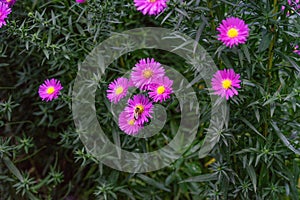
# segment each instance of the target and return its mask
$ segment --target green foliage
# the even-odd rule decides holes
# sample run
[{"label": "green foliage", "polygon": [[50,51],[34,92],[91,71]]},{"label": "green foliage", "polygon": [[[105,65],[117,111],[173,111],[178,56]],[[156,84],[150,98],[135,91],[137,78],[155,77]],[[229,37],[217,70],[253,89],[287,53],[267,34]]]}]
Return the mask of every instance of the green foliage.
[{"label": "green foliage", "polygon": [[[167,9],[157,17],[144,16],[135,9],[133,1],[110,1],[90,0],[85,4],[77,4],[72,0],[19,0],[14,6],[8,20],[8,24],[0,29],[0,159],[0,199],[188,199],[285,199],[296,200],[300,198],[300,134],[300,56],[293,52],[293,44],[300,44],[300,14],[296,12],[287,15],[288,9],[281,10],[281,5],[287,5],[286,1],[268,0],[257,1],[249,0],[187,0],[169,0]],[[215,133],[221,139],[207,157],[199,159],[198,152],[203,142],[205,132],[208,128],[211,108],[209,95],[202,80],[192,85],[198,96],[200,111],[200,124],[197,136],[192,145],[181,157],[169,166],[158,171],[141,174],[133,174],[117,171],[104,165],[85,149],[74,126],[71,110],[72,87],[77,74],[78,66],[95,46],[113,34],[134,28],[148,26],[162,27],[179,31],[196,40],[211,56],[219,69],[232,68],[242,76],[242,87],[239,91],[239,95],[228,101],[230,109],[230,121],[221,132]],[[140,50],[122,56],[110,65],[97,90],[96,104],[98,121],[105,128],[105,132],[112,142],[120,141],[121,147],[129,151],[142,152],[154,151],[162,147],[176,135],[180,121],[179,103],[173,98],[168,104],[168,120],[160,134],[146,140],[130,137],[121,133],[107,107],[108,101],[105,97],[106,86],[113,80],[132,68],[139,58],[153,57],[160,62],[173,67],[181,73],[190,81],[199,74],[187,63],[172,54],[158,50]],[[227,48],[218,41],[216,28],[228,16],[243,18],[251,30],[247,43],[233,48]],[[42,102],[37,93],[39,85],[46,79],[54,77],[60,80],[64,88],[60,97],[53,102]]]}]

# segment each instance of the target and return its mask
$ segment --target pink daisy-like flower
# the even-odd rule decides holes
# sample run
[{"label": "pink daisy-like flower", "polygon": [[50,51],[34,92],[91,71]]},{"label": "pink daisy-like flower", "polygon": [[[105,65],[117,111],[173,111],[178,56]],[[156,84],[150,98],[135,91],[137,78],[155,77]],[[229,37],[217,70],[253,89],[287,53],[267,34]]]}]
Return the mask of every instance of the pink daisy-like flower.
[{"label": "pink daisy-like flower", "polygon": [[85,3],[87,1],[85,0],[76,0],[76,3]]},{"label": "pink daisy-like flower", "polygon": [[119,78],[118,78],[109,84],[107,92],[107,97],[112,103],[117,104],[121,99],[127,95],[128,88],[129,84],[129,80],[125,78],[121,77]]},{"label": "pink daisy-like flower", "polygon": [[142,59],[137,63],[133,69],[132,68],[131,78],[135,86],[143,90],[148,89],[149,84],[153,83],[157,79],[164,76],[165,75],[165,71],[164,69],[159,62],[157,62],[152,58],[148,58],[146,59]]},{"label": "pink daisy-like flower", "polygon": [[54,99],[58,98],[59,93],[63,88],[59,80],[52,78],[54,79],[48,80],[50,79],[45,80],[44,84],[40,85],[38,93],[39,93],[39,95],[42,99],[43,100],[48,101],[52,101]]},{"label": "pink daisy-like flower", "polygon": [[135,119],[137,124],[142,125],[146,122],[148,122],[150,117],[151,118],[152,118],[151,114],[153,113],[153,105],[151,101],[145,96],[141,94],[136,94],[138,95],[134,95],[132,99],[129,99],[128,104],[128,105],[125,109],[125,110],[127,113],[129,118],[132,119],[132,118]]},{"label": "pink daisy-like flower", "polygon": [[240,84],[241,80],[239,80],[240,76],[240,75],[235,73],[233,69],[225,69],[223,70],[218,70],[214,75],[212,79],[212,89],[214,90],[214,94],[219,95],[222,97],[226,97],[226,101],[227,100],[235,95],[238,95],[238,90],[237,92],[236,88],[240,88]]},{"label": "pink daisy-like flower", "polygon": [[249,35],[249,29],[247,24],[242,20],[238,18],[232,17],[230,17],[225,20],[222,20],[222,24],[216,29],[219,31],[218,40],[222,41],[225,45],[231,48],[236,45],[240,44],[244,44],[246,42]]},{"label": "pink daisy-like flower", "polygon": [[137,124],[135,119],[131,117],[128,116],[127,112],[124,111],[120,113],[119,118],[119,126],[122,131],[129,135],[136,135],[138,132],[142,127],[142,126]]},{"label": "pink daisy-like flower", "polygon": [[6,25],[6,21],[5,20],[7,17],[11,12],[11,8],[9,8],[8,4],[0,2],[0,28],[4,25]]},{"label": "pink daisy-like flower", "polygon": [[167,0],[134,0],[134,5],[136,6],[137,10],[143,13],[143,15],[147,15],[145,14],[152,15],[157,15],[164,10],[167,6]]},{"label": "pink daisy-like flower", "polygon": [[15,4],[16,0],[0,0],[0,2],[6,3],[9,7],[11,7]]},{"label": "pink daisy-like flower", "polygon": [[158,102],[158,101],[162,102],[169,98],[170,98],[170,96],[173,92],[172,87],[173,81],[171,80],[167,77],[164,77],[157,79],[156,83],[150,85],[149,90],[150,88],[149,95],[153,100],[154,102]]},{"label": "pink daisy-like flower", "polygon": [[300,47],[297,45],[295,45],[293,52],[299,55],[300,55],[300,50],[298,48]]}]

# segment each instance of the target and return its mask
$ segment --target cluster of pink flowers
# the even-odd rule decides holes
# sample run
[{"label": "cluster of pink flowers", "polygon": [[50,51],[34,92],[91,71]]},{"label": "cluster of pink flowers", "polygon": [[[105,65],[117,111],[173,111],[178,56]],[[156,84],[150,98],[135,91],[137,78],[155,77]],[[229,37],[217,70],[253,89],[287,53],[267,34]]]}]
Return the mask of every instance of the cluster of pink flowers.
[{"label": "cluster of pink flowers", "polygon": [[[287,0],[288,5],[290,6],[291,10],[288,10],[287,12],[287,16],[289,16],[295,12],[300,12],[300,0]],[[300,50],[297,48],[299,48],[297,44],[296,46],[295,44],[293,52],[299,55],[300,55]],[[286,8],[287,7],[283,5],[281,8],[281,9],[283,12]]]},{"label": "cluster of pink flowers", "polygon": [[[225,46],[231,48],[240,44],[244,44],[249,36],[249,29],[247,24],[241,19],[234,17],[230,17],[222,21],[222,22],[217,29],[219,31],[218,40],[222,41]],[[215,94],[221,96],[227,100],[235,95],[238,95],[238,91],[235,89],[240,88],[240,75],[235,73],[233,69],[226,69],[222,70],[218,70],[214,75],[212,79],[212,88]]]},{"label": "cluster of pink flowers", "polygon": [[[293,11],[292,10],[292,14],[294,10],[295,11],[297,12],[300,11],[300,0],[287,0],[288,5],[290,6]],[[281,8],[281,10],[285,10],[286,8],[287,7],[283,5]],[[288,11],[287,13],[288,17],[290,15],[290,11]]]},{"label": "cluster of pink flowers", "polygon": [[[245,44],[249,36],[249,28],[247,24],[246,24],[244,20],[234,17],[227,17],[229,18],[223,20],[219,27],[216,29],[219,31],[218,38],[223,44],[230,48],[231,48],[240,44]],[[137,10],[143,13],[143,15],[157,15],[163,12],[167,6],[167,4],[168,0],[134,0],[134,4]],[[295,11],[300,10],[300,0],[286,0],[290,7],[292,7]],[[87,1],[85,0],[76,0],[77,3],[84,3]],[[284,10],[286,6],[282,6],[282,10]]]},{"label": "cluster of pink flowers", "polygon": [[[218,38],[223,44],[230,48],[242,44],[246,43],[247,39],[249,36],[249,29],[247,24],[241,19],[234,17],[230,17],[222,21],[217,30],[219,31]],[[236,88],[240,88],[240,75],[235,73],[233,69],[225,70],[218,70],[212,79],[212,89],[214,90],[214,94],[220,95],[221,97],[225,97],[227,100],[235,95],[238,95]],[[167,0],[134,0],[134,3],[138,11],[140,11],[145,15],[156,15],[162,12],[166,7]],[[147,83],[143,82],[143,79],[140,79],[141,76],[137,70],[134,77],[137,78],[134,80],[137,87],[141,87],[141,85],[144,85],[142,89],[151,89]],[[159,88],[153,88],[152,86],[152,91],[149,92],[149,96],[155,101],[158,101],[157,93],[155,91]],[[119,116],[125,116],[124,114]],[[167,83],[169,81],[164,81]],[[123,122],[125,120],[120,120]]]},{"label": "cluster of pink flowers", "polygon": [[15,4],[16,0],[0,0],[0,28],[4,25],[6,25],[6,21],[5,20],[11,12],[11,7]]},{"label": "cluster of pink flowers", "polygon": [[133,87],[138,88],[141,92],[141,94],[135,94],[132,98],[128,100],[127,105],[124,110],[120,113],[119,118],[119,126],[121,130],[130,135],[134,135],[138,133],[143,127],[145,123],[149,122],[152,117],[153,109],[153,103],[163,102],[170,98],[173,91],[172,89],[173,81],[168,78],[165,74],[165,70],[164,69],[159,62],[157,62],[152,58],[148,58],[144,59],[141,59],[133,68],[129,79],[121,77],[115,80],[109,84],[107,92],[107,97],[111,103],[116,104],[123,98],[127,95],[128,88]]},{"label": "cluster of pink flowers", "polygon": [[[142,128],[144,123],[148,122],[152,112],[152,102],[162,102],[169,98],[172,93],[172,85],[173,81],[166,77],[162,65],[153,59],[146,58],[148,59],[141,59],[132,70],[132,72],[130,80],[123,78],[118,78],[108,85],[107,97],[112,103],[117,104],[120,100],[126,96],[129,87],[136,87],[143,91],[147,91],[147,95],[135,95],[128,103],[128,107],[119,115],[119,125],[122,130],[129,134],[135,134]],[[229,48],[232,48],[241,44],[245,44],[249,36],[249,28],[245,21],[236,17],[229,17],[224,19],[217,29],[219,33],[217,39]],[[233,69],[225,69],[223,70],[218,70],[214,75],[212,79],[212,88],[215,94],[227,99],[231,98],[235,95],[239,95],[237,89],[240,88],[240,75],[235,73]],[[134,0],[134,4],[138,11],[142,12],[145,15],[157,15],[162,12],[163,12],[167,5],[168,0]],[[54,79],[50,80],[46,80],[45,84],[41,85],[39,91],[40,97],[44,100],[49,101],[57,98],[59,92],[62,88],[59,81]],[[0,0],[0,28],[5,22],[4,20],[11,11],[9,7],[13,5],[16,0]],[[290,7],[295,10],[300,10],[300,0],[288,0],[287,2]],[[300,48],[295,44],[293,52],[300,55]],[[76,0],[77,3],[85,3],[87,0]],[[285,9],[284,5],[281,9]]]},{"label": "cluster of pink flowers", "polygon": [[[240,44],[245,44],[249,35],[249,29],[247,24],[241,19],[234,17],[230,17],[222,21],[222,22],[217,29],[219,31],[218,40],[222,41],[227,47],[231,48]],[[212,79],[212,89],[214,90],[214,94],[224,97],[228,100],[228,99],[233,97],[234,95],[238,95],[238,91],[235,89],[240,88],[240,75],[235,73],[233,69],[225,69],[223,70],[218,70],[214,75]]]}]

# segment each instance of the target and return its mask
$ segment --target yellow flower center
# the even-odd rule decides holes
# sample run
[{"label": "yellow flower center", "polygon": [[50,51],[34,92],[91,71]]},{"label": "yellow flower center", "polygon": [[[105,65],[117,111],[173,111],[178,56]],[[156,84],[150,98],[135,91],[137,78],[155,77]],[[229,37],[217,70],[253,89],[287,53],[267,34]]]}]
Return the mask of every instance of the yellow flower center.
[{"label": "yellow flower center", "polygon": [[128,121],[128,124],[132,126],[134,125],[135,121],[136,120],[132,119]]},{"label": "yellow flower center", "polygon": [[48,88],[46,92],[47,94],[51,94],[54,93],[55,89],[52,85],[51,87]]},{"label": "yellow flower center", "polygon": [[222,81],[222,87],[227,90],[227,89],[231,88],[232,84],[232,81],[228,79],[226,79]]},{"label": "yellow flower center", "polygon": [[117,87],[117,89],[115,91],[116,96],[117,95],[121,94],[124,90],[125,89],[121,86]]},{"label": "yellow flower center", "polygon": [[12,1],[13,0],[6,0],[7,2],[8,3]]},{"label": "yellow flower center", "polygon": [[157,0],[148,0],[148,2],[153,3],[157,2],[155,1]]},{"label": "yellow flower center", "polygon": [[141,114],[142,114],[144,110],[144,106],[143,105],[139,105],[134,108],[137,109],[138,109],[138,113]]},{"label": "yellow flower center", "polygon": [[153,74],[153,71],[148,69],[143,71],[143,76],[148,79],[149,78],[151,78]]},{"label": "yellow flower center", "polygon": [[163,86],[159,86],[157,89],[157,93],[159,94],[163,94],[165,91],[165,87]]},{"label": "yellow flower center", "polygon": [[237,37],[238,35],[239,34],[237,29],[235,28],[230,28],[227,33],[228,37],[233,38]]}]

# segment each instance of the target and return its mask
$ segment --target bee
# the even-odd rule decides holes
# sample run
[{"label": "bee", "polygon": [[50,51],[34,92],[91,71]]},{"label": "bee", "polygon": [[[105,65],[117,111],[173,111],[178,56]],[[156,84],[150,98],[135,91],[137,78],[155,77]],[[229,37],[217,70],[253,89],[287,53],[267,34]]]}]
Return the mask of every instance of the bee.
[{"label": "bee", "polygon": [[138,107],[136,107],[134,111],[134,119],[137,120],[138,119],[140,114],[141,114],[141,109]]}]

